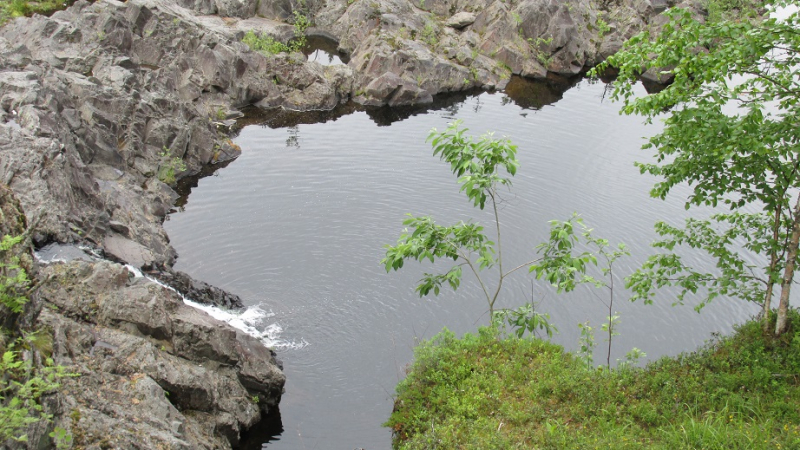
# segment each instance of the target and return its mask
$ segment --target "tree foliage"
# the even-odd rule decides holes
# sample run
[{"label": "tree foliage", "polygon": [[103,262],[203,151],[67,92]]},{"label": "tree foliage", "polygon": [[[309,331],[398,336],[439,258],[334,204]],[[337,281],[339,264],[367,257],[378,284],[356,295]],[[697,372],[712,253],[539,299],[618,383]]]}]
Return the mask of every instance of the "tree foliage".
[{"label": "tree foliage", "polygon": [[[464,135],[469,130],[460,128],[461,121],[456,121],[443,132],[433,129],[427,140],[433,145],[433,154],[449,164],[464,193],[474,206],[483,209],[490,204],[493,213],[495,238],[491,239],[486,235],[484,227],[472,222],[460,222],[451,226],[437,225],[430,216],[415,217],[411,216],[403,222],[406,228],[395,245],[387,245],[385,256],[381,262],[387,271],[402,269],[406,260],[434,262],[441,259],[452,259],[454,263],[449,269],[438,273],[425,273],[415,289],[422,296],[439,293],[445,284],[455,290],[459,288],[465,267],[475,275],[485,298],[492,323],[496,327],[509,325],[516,336],[521,337],[526,333],[535,334],[540,330],[551,336],[556,329],[549,321],[549,315],[537,311],[532,301],[513,309],[494,310],[506,277],[525,267],[539,279],[544,279],[560,292],[573,291],[579,284],[588,283],[611,288],[611,302],[613,302],[613,276],[610,270],[614,260],[626,253],[623,245],[613,252],[608,249],[608,241],[594,237],[577,214],[566,221],[550,221],[550,239],[535,248],[536,258],[504,270],[502,253],[500,219],[497,205],[499,187],[511,185],[510,177],[515,174],[519,166],[516,156],[517,147],[506,138],[496,139],[490,133],[475,140]],[[598,265],[597,255],[601,255],[606,265],[601,268],[602,274],[611,278],[610,285],[587,274],[587,268]],[[484,270],[493,270],[496,274],[496,285],[490,286],[482,275]],[[597,254],[580,249],[587,244],[597,250]],[[614,324],[609,324],[609,335]]]},{"label": "tree foliage", "polygon": [[[395,246],[387,246],[385,257],[381,260],[387,271],[401,269],[406,259],[435,261],[440,258],[453,259],[456,264],[445,273],[434,274],[426,273],[416,289],[421,297],[432,291],[438,296],[442,284],[447,283],[454,289],[459,288],[464,266],[473,272],[479,282],[492,317],[494,313],[494,306],[501,290],[505,277],[531,263],[522,264],[509,271],[503,271],[500,223],[497,206],[498,187],[511,185],[510,177],[515,174],[519,164],[516,158],[517,147],[506,138],[496,139],[489,133],[476,140],[465,135],[468,129],[460,128],[461,122],[456,120],[443,132],[433,129],[428,138],[434,149],[433,154],[449,164],[454,175],[458,177],[461,189],[474,206],[484,209],[488,201],[494,214],[496,229],[496,240],[492,241],[485,235],[483,227],[475,223],[460,222],[452,226],[437,225],[430,217],[411,217],[403,222],[407,227]],[[479,271],[496,267],[499,274],[496,288],[492,290],[484,281]]]},{"label": "tree foliage", "polygon": [[[800,238],[800,84],[800,20],[796,11],[783,18],[699,20],[687,10],[674,8],[665,13],[670,18],[657,37],[645,32],[628,41],[623,50],[598,67],[599,72],[612,65],[620,70],[612,97],[624,101],[623,113],[645,116],[647,122],[663,118],[664,128],[643,147],[655,152],[655,163],[637,163],[641,171],[659,177],[650,194],[663,200],[676,185],[689,184],[692,190],[686,201],[686,209],[698,205],[727,206],[734,214],[720,214],[703,221],[691,219],[683,229],[660,223],[657,231],[665,238],[656,245],[667,253],[653,256],[630,281],[637,297],[650,299],[653,286],[678,285],[683,289],[679,302],[685,293],[706,289],[703,304],[719,295],[734,295],[762,303],[768,312],[774,285],[780,285],[781,293],[776,335],[786,331],[786,313]],[[704,273],[687,266],[672,249],[681,244],[704,249],[717,259],[718,273]],[[632,94],[638,75],[649,69],[674,78],[671,85],[660,92],[636,98]],[[769,263],[761,268],[748,264],[735,252],[740,244],[765,256]],[[739,210],[744,206],[761,211],[747,214]],[[767,6],[787,6],[788,2],[780,1]]]}]

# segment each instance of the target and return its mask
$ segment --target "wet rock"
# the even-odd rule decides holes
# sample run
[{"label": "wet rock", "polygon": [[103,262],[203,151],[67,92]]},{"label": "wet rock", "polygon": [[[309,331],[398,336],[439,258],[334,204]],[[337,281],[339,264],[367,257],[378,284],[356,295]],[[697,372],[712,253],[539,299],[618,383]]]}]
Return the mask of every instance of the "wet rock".
[{"label": "wet rock", "polygon": [[[175,292],[143,278],[135,278],[123,265],[107,262],[74,261],[66,264],[54,264],[41,268],[40,275],[56,281],[44,284],[36,300],[49,305],[39,317],[39,324],[54,332],[53,350],[55,361],[82,376],[66,381],[47,411],[56,416],[56,424],[69,429],[80,446],[106,439],[112,448],[155,448],[166,445],[170,448],[227,448],[238,443],[240,432],[252,426],[280,400],[285,379],[271,351],[258,341],[184,303]],[[128,441],[138,435],[146,436],[134,443]]]},{"label": "wet rock", "polygon": [[199,303],[215,305],[224,308],[239,308],[243,307],[242,299],[236,295],[215,287],[204,282],[194,279],[187,274],[180,271],[171,270],[157,273],[153,275],[166,284],[174,288],[190,299]]},{"label": "wet rock", "polygon": [[106,237],[103,243],[106,253],[112,256],[116,259],[132,265],[137,268],[148,267],[152,265],[155,259],[153,253],[146,247],[125,237],[118,235],[111,235]]}]

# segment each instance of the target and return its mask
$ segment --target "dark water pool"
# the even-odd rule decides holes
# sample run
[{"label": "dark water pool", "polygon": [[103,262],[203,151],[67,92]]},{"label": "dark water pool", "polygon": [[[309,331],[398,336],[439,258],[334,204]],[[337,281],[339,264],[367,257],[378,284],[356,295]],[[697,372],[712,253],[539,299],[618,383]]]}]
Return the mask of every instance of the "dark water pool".
[{"label": "dark water pool", "polygon": [[[547,237],[549,219],[566,219],[577,211],[599,236],[626,243],[634,255],[618,265],[618,274],[624,276],[649,254],[655,220],[679,223],[688,215],[683,206],[687,189],[678,189],[669,201],[652,200],[647,193],[655,180],[638,172],[632,162],[648,158],[640,148],[644,137],[658,131],[657,125],[644,127],[640,118],[619,116],[619,106],[606,100],[606,85],[583,80],[559,85],[514,80],[506,93],[483,93],[444,100],[433,109],[362,111],[352,107],[331,114],[266,116],[267,124],[245,126],[235,140],[243,149],[242,157],[198,182],[181,211],[171,215],[165,227],[180,256],[177,268],[242,296],[249,303],[275,313],[268,321],[282,329],[277,345],[289,379],[280,409],[280,427],[267,449],[390,449],[390,430],[380,427],[391,412],[394,387],[403,376],[415,344],[446,327],[457,333],[472,331],[489,320],[475,282],[468,276],[458,292],[445,292],[437,298],[418,298],[413,287],[426,267],[409,264],[401,272],[387,274],[380,264],[384,244],[393,243],[401,232],[404,213],[431,214],[441,223],[470,219],[486,222],[490,216],[470,207],[446,165],[433,156],[425,139],[432,126],[442,129],[457,118],[476,135],[491,131],[511,138],[519,147],[520,168],[511,190],[503,194],[502,221],[507,265],[524,262],[533,254],[533,247]],[[716,332],[725,332],[758,311],[756,306],[719,298],[699,315],[690,306],[672,307],[671,293],[663,292],[652,306],[628,303],[620,296],[614,307],[622,319],[611,358],[620,358],[635,345],[652,358],[694,349]],[[578,322],[590,321],[598,329],[606,314],[603,304],[586,288],[562,297],[520,273],[506,287],[499,306],[516,306],[533,296],[540,310],[548,312],[561,332],[552,339],[570,349],[577,348]]]}]

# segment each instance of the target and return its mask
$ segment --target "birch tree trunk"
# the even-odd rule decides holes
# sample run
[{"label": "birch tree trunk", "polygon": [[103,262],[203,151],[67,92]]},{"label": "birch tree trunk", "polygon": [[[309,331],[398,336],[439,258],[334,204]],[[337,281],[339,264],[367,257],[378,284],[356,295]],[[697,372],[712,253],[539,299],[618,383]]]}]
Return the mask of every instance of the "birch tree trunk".
[{"label": "birch tree trunk", "polygon": [[798,250],[798,246],[800,242],[800,194],[793,211],[792,232],[787,251],[787,255],[785,268],[781,286],[781,292],[776,321],[775,335],[778,336],[787,331],[787,319],[791,286],[793,279]]}]

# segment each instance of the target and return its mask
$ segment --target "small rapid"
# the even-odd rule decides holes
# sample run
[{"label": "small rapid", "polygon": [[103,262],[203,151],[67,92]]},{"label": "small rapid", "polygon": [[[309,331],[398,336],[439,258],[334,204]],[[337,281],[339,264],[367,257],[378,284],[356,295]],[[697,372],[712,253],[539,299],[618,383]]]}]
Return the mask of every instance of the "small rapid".
[{"label": "small rapid", "polygon": [[[172,287],[153,277],[146,275],[139,269],[126,263],[125,268],[136,278],[144,278],[178,294],[185,304],[203,311],[212,317],[226,323],[247,334],[256,338],[266,346],[271,348],[283,350],[292,349],[302,349],[309,343],[302,339],[294,341],[286,340],[281,337],[283,329],[279,323],[269,320],[275,317],[275,312],[265,310],[265,306],[260,303],[252,304],[241,310],[230,310],[211,305],[202,304],[191,299]],[[43,264],[65,263],[76,260],[90,261],[98,261],[102,259],[102,255],[91,247],[55,243],[51,243],[43,247],[34,253],[36,260]]]}]

